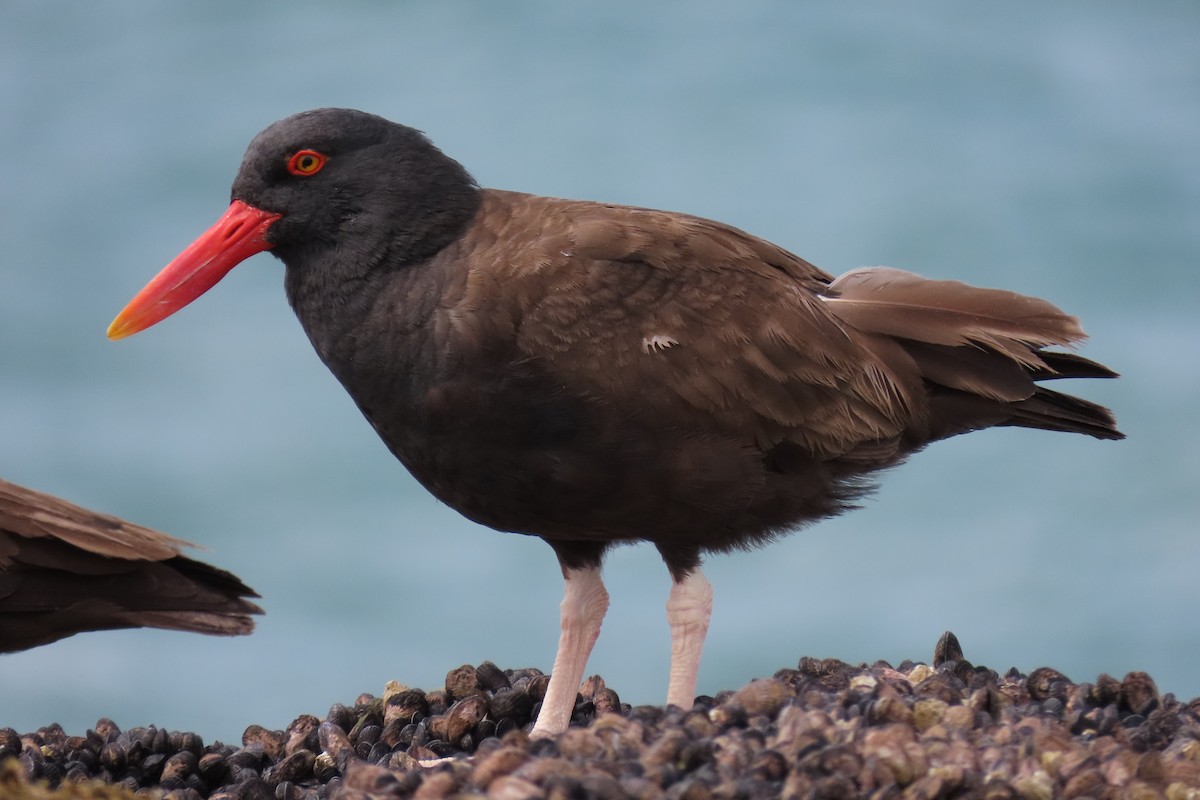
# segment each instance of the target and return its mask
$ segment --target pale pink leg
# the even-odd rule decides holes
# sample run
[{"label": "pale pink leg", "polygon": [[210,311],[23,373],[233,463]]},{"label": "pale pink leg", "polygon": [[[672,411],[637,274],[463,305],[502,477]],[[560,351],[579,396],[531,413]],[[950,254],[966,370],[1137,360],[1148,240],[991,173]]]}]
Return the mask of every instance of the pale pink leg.
[{"label": "pale pink leg", "polygon": [[548,688],[531,735],[535,737],[547,737],[557,735],[567,730],[588,658],[598,637],[603,619],[609,605],[609,598],[601,579],[599,567],[583,569],[564,569],[565,588],[561,609],[561,634]]},{"label": "pale pink leg", "polygon": [[713,592],[711,586],[697,567],[682,580],[673,584],[666,606],[668,623],[671,631],[671,656],[667,703],[685,709],[690,709],[694,702],[701,652],[708,628],[712,610]]}]

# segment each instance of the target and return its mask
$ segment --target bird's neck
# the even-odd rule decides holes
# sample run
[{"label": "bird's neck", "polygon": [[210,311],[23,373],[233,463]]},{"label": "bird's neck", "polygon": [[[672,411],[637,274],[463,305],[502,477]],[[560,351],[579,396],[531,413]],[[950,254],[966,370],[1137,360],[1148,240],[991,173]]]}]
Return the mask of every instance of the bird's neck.
[{"label": "bird's neck", "polygon": [[[407,352],[418,339],[446,290],[452,271],[445,266],[454,260],[455,243],[477,214],[482,199],[478,188],[462,179],[424,214],[405,213],[402,209],[420,206],[411,198],[400,198],[396,209],[375,203],[346,222],[335,238],[308,242],[301,246],[279,246],[274,253],[286,263],[285,286],[289,302],[323,361],[346,383],[348,378],[341,373],[350,365],[362,362],[364,350],[383,342]],[[404,352],[391,357],[404,358]]]},{"label": "bird's neck", "polygon": [[327,257],[319,262],[286,265],[285,285],[289,302],[319,356],[348,388],[354,373],[376,357],[372,352],[403,344],[391,359],[402,358],[411,345],[425,336],[439,299],[445,293],[445,271],[437,268],[435,263],[410,264],[400,268],[388,264],[388,253],[384,250],[375,261],[356,260],[352,263],[341,263],[337,252],[331,249]]}]

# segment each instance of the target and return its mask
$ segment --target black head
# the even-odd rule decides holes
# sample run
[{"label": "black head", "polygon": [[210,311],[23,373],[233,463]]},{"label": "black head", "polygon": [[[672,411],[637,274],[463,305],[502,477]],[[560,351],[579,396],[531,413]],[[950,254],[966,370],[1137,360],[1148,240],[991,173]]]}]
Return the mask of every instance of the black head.
[{"label": "black head", "polygon": [[258,252],[270,249],[288,265],[288,290],[291,300],[301,283],[317,289],[360,282],[364,277],[425,261],[460,236],[472,220],[481,202],[479,188],[462,166],[439,151],[421,132],[357,110],[323,109],[304,112],[275,123],[257,135],[248,148],[232,188],[233,201],[224,215],[150,282],[113,321],[107,335],[120,339],[158,322],[199,297],[240,262]]},{"label": "black head", "polygon": [[253,139],[246,152],[232,188],[232,199],[281,216],[266,235],[276,254],[290,265],[302,263],[306,257],[335,246],[343,256],[357,253],[377,256],[386,250],[390,264],[406,263],[429,257],[458,235],[473,215],[479,203],[478,187],[465,169],[434,146],[421,132],[374,115],[349,109],[320,109],[299,113],[270,125]]}]

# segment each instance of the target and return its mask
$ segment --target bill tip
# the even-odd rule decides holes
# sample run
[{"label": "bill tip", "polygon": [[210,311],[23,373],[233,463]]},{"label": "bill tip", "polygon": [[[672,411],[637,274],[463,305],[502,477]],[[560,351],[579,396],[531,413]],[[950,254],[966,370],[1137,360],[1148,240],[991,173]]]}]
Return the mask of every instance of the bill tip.
[{"label": "bill tip", "polygon": [[133,331],[129,331],[119,316],[111,322],[106,331],[106,335],[109,340],[115,341],[125,338],[130,335]]}]

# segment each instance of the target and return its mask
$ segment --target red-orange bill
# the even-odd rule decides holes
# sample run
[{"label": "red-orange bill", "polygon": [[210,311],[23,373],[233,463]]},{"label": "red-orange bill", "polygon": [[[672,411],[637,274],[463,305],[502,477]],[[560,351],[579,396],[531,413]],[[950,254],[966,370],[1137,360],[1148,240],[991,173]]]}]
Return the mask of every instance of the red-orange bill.
[{"label": "red-orange bill", "polygon": [[211,288],[235,266],[250,256],[271,248],[272,244],[265,239],[267,231],[282,215],[263,211],[236,199],[220,219],[171,262],[140,291],[117,316],[107,330],[108,338],[115,340],[134,334],[164,319],[182,308]]}]

